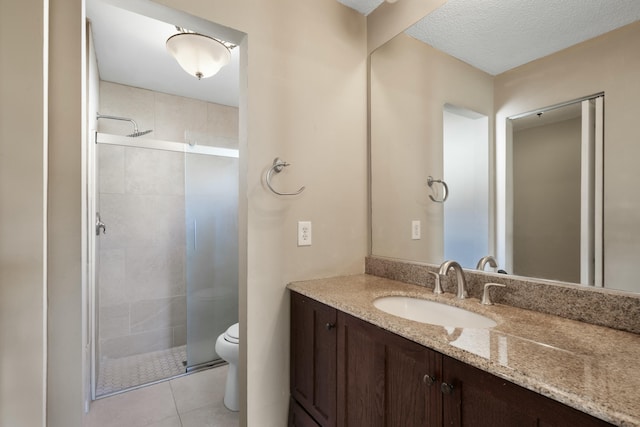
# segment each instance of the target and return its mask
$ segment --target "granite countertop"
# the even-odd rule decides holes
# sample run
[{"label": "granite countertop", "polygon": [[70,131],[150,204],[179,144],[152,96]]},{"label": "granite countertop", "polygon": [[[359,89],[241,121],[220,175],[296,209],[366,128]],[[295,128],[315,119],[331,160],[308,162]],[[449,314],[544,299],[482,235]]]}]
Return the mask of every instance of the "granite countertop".
[{"label": "granite countertop", "polygon": [[[621,426],[640,426],[640,335],[616,330],[504,305],[484,306],[475,298],[460,300],[450,293],[436,295],[428,288],[369,275],[359,275],[295,282],[287,287],[292,290],[437,351],[609,422]],[[386,295],[404,295],[436,301],[464,308],[495,320],[498,325],[491,329],[449,328],[420,323],[387,314],[373,307],[372,300]]]}]

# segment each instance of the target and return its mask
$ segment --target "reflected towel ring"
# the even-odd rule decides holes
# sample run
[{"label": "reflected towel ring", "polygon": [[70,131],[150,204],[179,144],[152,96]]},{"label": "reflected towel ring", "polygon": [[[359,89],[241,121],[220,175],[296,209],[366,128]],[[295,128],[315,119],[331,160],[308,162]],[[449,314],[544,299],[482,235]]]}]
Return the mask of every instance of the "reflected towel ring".
[{"label": "reflected towel ring", "polygon": [[449,195],[449,190],[447,184],[442,180],[437,180],[432,177],[433,176],[428,176],[427,180],[427,184],[432,190],[434,194],[435,195],[436,195],[435,191],[433,191],[433,185],[434,183],[438,183],[442,184],[443,188],[443,195],[442,200],[439,200],[433,197],[433,195],[429,195],[429,198],[433,201],[437,203],[444,203],[447,199]]},{"label": "reflected towel ring", "polygon": [[278,195],[287,196],[292,196],[297,195],[303,192],[306,187],[302,186],[298,191],[290,193],[286,192],[280,192],[274,189],[271,183],[271,180],[273,173],[279,173],[286,167],[291,165],[277,157],[276,157],[273,162],[272,166],[267,172],[265,176],[265,180],[268,187],[272,192]]}]

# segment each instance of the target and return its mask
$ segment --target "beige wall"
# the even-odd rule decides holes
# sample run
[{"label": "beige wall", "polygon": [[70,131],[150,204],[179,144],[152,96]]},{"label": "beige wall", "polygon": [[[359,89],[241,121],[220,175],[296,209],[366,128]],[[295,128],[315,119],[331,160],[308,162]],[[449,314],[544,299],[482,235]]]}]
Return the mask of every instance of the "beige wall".
[{"label": "beige wall", "polygon": [[[447,103],[493,117],[493,80],[491,76],[406,35],[400,34],[371,54],[371,97],[372,237],[372,251],[374,255],[434,263],[443,262],[443,205],[432,202],[429,198],[430,190],[426,185],[428,175],[440,180],[443,175],[443,107]],[[420,240],[411,240],[411,220],[421,220],[422,236]],[[490,119],[489,128],[494,126]]]},{"label": "beige wall", "polygon": [[444,4],[448,0],[405,0],[392,3],[384,2],[367,17],[367,48],[370,53],[409,27],[428,14]]},{"label": "beige wall", "polygon": [[82,165],[83,149],[82,145],[86,137],[84,89],[86,69],[85,54],[85,24],[81,1],[49,0],[49,106],[48,205],[47,285],[48,293],[48,308],[47,327],[48,331],[47,410],[47,427],[76,426],[82,422],[83,394],[82,363],[83,359],[83,296],[86,290],[83,280],[83,246],[82,242],[83,206]]},{"label": "beige wall", "polygon": [[[637,47],[640,42],[640,22],[627,26],[601,37],[586,42],[497,76],[495,82],[496,137],[498,152],[505,143],[505,119],[510,116],[600,92],[605,92],[604,154],[604,282],[606,287],[638,291],[636,263],[637,249],[640,244],[640,228],[637,214],[640,210],[640,194],[637,190],[638,175],[636,161],[640,156],[640,144],[635,143],[638,137],[635,123],[640,115],[640,85],[637,80],[640,61]],[[504,183],[502,176],[499,181],[498,192]]]},{"label": "beige wall", "polygon": [[[288,295],[285,284],[292,280],[363,272],[367,245],[366,208],[366,41],[365,18],[338,3],[321,0],[265,2],[261,0],[227,1],[218,0],[163,0],[165,4],[247,33],[246,71],[240,117],[242,162],[244,193],[241,236],[246,236],[246,256],[240,262],[246,266],[246,283],[241,291],[245,344],[241,352],[248,374],[243,388],[248,390],[246,423],[252,426],[283,426],[288,406]],[[53,121],[50,160],[50,264],[49,368],[48,407],[50,427],[81,425],[82,396],[81,359],[82,352],[81,205],[82,81],[82,55],[83,25],[80,0],[70,1],[52,0],[51,5],[52,22],[51,117]],[[276,182],[283,190],[305,184],[308,191],[296,198],[278,198],[266,189],[261,178],[276,155],[293,164]],[[313,220],[313,247],[296,247],[296,221]],[[2,77],[11,76],[16,87],[23,83],[33,90],[33,80],[22,70],[13,69]],[[33,15],[5,14],[22,29],[33,21]],[[23,310],[35,301],[24,302],[21,295],[10,298],[11,304]],[[42,226],[42,211],[35,207],[36,218],[28,220],[28,226]],[[43,406],[29,400],[29,415],[43,412]],[[30,113],[43,107],[35,96]],[[32,378],[41,385],[41,373],[36,369]],[[3,376],[3,387],[15,388],[17,382],[5,383]],[[28,335],[42,333],[42,328],[34,327]],[[35,13],[42,12],[42,5],[34,5]],[[43,314],[36,306],[33,318]],[[34,168],[35,177],[44,169]],[[35,37],[35,47],[43,40]],[[30,343],[27,354],[34,354]]]},{"label": "beige wall", "polygon": [[[247,424],[257,426],[281,426],[285,424],[288,401],[288,295],[283,286],[290,280],[362,272],[366,246],[366,54],[364,18],[335,2],[317,1],[297,1],[265,2],[258,0],[229,3],[221,1],[176,1],[166,3],[211,20],[246,32],[248,37],[247,102],[247,148],[240,154],[247,156],[247,258],[246,319],[240,318],[246,324]],[[276,155],[292,163],[287,173],[277,177],[277,185],[285,190],[305,184],[307,191],[297,198],[275,197],[263,185],[263,175]],[[313,220],[313,247],[296,248],[296,224],[298,220]]]},{"label": "beige wall", "polygon": [[[43,248],[46,243],[45,169],[47,128],[45,118],[47,109],[46,87],[47,71],[43,63],[45,51],[42,1],[25,0],[21,2],[2,0],[0,4],[0,51],[2,55],[0,62],[0,102],[0,426],[42,426],[45,415],[44,399],[46,358],[44,316],[46,262]],[[30,37],[15,37],[25,32]]]},{"label": "beige wall", "polygon": [[[336,2],[295,0],[272,2],[258,0],[237,2],[183,1],[165,2],[248,33],[247,106],[247,145],[241,156],[246,156],[247,252],[246,317],[240,319],[246,325],[245,341],[247,404],[247,424],[251,426],[285,426],[289,394],[288,389],[289,323],[288,294],[283,287],[292,280],[362,272],[367,238],[366,215],[366,47],[364,18]],[[287,190],[306,184],[306,192],[295,198],[277,197],[268,191],[263,182],[263,174],[277,155],[293,164],[276,179],[277,187]],[[296,244],[296,223],[299,219],[313,221],[313,246],[298,248]]]},{"label": "beige wall", "polygon": [[531,128],[515,132],[513,138],[513,192],[514,214],[513,269],[510,273],[523,276],[558,280],[580,283],[581,140],[581,117]]}]

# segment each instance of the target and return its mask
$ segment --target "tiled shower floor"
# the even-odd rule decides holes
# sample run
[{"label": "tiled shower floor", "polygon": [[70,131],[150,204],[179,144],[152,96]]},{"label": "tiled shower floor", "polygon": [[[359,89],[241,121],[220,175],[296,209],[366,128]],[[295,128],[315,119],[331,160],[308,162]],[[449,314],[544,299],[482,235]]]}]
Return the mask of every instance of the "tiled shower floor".
[{"label": "tiled shower floor", "polygon": [[186,346],[178,346],[170,349],[114,359],[103,358],[100,363],[96,387],[96,397],[106,395],[141,385],[177,376],[185,373],[185,367],[183,362],[187,360]]}]

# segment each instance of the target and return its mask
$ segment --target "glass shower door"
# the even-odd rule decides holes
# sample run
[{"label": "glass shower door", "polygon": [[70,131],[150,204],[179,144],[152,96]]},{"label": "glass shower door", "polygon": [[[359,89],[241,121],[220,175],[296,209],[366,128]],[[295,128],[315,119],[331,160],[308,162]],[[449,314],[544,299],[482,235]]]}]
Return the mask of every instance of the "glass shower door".
[{"label": "glass shower door", "polygon": [[186,220],[187,338],[187,370],[192,370],[219,360],[219,356],[215,353],[215,344],[217,337],[238,320],[238,158],[185,153],[185,216]]}]

